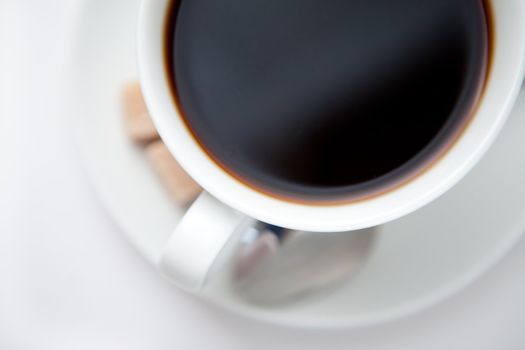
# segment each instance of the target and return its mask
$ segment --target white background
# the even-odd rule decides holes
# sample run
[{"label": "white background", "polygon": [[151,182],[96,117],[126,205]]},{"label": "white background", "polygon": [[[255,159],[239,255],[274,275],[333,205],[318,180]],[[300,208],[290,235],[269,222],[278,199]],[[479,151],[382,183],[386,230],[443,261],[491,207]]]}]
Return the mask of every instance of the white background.
[{"label": "white background", "polygon": [[234,316],[185,295],[166,283],[127,243],[99,202],[82,168],[71,134],[71,116],[63,114],[61,84],[67,59],[67,39],[72,23],[73,0],[0,0],[0,350],[59,349],[275,349],[402,349],[525,350],[525,240],[521,240],[506,258],[466,290],[429,310],[396,322],[364,329],[339,331],[307,331],[279,328]]}]

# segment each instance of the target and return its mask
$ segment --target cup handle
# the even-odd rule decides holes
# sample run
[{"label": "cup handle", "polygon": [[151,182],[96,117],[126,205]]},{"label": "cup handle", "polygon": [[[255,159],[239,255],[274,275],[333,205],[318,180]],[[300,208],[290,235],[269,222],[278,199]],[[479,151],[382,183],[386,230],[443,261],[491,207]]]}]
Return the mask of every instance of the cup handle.
[{"label": "cup handle", "polygon": [[181,288],[192,293],[198,293],[205,283],[208,273],[222,250],[230,238],[247,218],[245,215],[225,205],[204,191],[190,207],[175,229],[158,261],[157,266],[162,274]]}]

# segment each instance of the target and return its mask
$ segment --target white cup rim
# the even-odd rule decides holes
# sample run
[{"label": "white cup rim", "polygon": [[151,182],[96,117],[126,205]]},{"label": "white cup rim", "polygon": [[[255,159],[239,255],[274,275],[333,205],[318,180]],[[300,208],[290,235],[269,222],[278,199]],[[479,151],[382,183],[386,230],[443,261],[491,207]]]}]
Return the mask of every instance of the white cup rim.
[{"label": "white cup rim", "polygon": [[354,202],[322,205],[312,205],[280,199],[258,191],[231,176],[210,158],[193,137],[179,114],[171,93],[164,62],[164,25],[169,0],[143,0],[140,12],[138,39],[138,51],[140,78],[143,91],[148,108],[163,140],[171,152],[183,167],[204,189],[229,206],[259,220],[284,227],[303,230],[324,232],[354,230],[378,225],[403,216],[427,204],[451,188],[475,165],[492,143],[506,120],[520,89],[525,66],[525,2],[521,0],[491,1],[494,36],[490,71],[484,91],[476,112],[466,129],[450,149],[427,170],[402,185],[375,196]]}]

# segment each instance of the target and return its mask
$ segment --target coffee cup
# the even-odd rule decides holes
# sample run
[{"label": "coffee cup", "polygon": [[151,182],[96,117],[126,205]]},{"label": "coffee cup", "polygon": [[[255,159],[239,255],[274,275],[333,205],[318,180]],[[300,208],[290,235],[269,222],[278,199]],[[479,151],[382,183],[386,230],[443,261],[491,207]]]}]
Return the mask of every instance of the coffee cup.
[{"label": "coffee cup", "polygon": [[178,224],[158,261],[160,270],[170,279],[183,289],[194,292],[201,290],[214,263],[225,246],[237,232],[254,219],[286,228],[323,233],[359,230],[383,224],[408,214],[426,205],[450,189],[471,170],[489,148],[504,124],[522,85],[525,69],[525,2],[521,0],[487,1],[490,7],[490,47],[485,79],[471,115],[454,140],[449,144],[423,168],[386,189],[342,200],[326,201],[301,200],[273,194],[242,181],[207,152],[186,122],[174,98],[170,72],[166,69],[165,42],[167,17],[172,5],[170,0],[143,0],[140,12],[138,39],[138,52],[141,84],[147,105],[160,134],[170,151],[190,176],[206,190],[193,204]]}]

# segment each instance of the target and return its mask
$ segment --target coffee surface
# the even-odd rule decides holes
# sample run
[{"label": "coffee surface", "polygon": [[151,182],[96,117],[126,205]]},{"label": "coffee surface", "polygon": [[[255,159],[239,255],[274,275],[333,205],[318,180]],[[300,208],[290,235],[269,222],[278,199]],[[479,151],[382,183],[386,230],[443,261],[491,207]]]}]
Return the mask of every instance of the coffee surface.
[{"label": "coffee surface", "polygon": [[242,181],[266,192],[299,200],[331,201],[374,192],[399,182],[426,166],[456,138],[472,113],[484,85],[489,55],[488,11],[483,0],[175,0],[171,10],[166,37],[167,64],[178,106],[187,125],[206,152],[225,169]]}]

